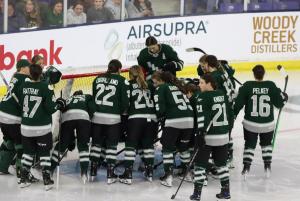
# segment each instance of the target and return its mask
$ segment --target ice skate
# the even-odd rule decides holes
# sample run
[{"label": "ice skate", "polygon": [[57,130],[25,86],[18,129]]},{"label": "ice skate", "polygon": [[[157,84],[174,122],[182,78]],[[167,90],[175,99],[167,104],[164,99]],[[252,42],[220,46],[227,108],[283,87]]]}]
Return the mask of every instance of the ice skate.
[{"label": "ice skate", "polygon": [[90,175],[90,180],[93,181],[94,181],[97,175],[97,170],[98,166],[96,162],[92,162],[91,164]]},{"label": "ice skate", "polygon": [[190,196],[190,200],[193,200],[200,201],[201,197],[201,188],[199,187],[194,187],[194,191],[192,195]]},{"label": "ice skate", "polygon": [[53,188],[54,182],[51,178],[50,175],[50,171],[43,171],[42,173],[43,177],[44,185],[46,191],[48,191]]},{"label": "ice skate", "polygon": [[131,185],[132,183],[132,167],[127,167],[129,168],[125,168],[125,170],[123,174],[119,176],[120,182],[126,184]]},{"label": "ice skate", "polygon": [[225,201],[230,201],[231,196],[230,195],[229,185],[227,185],[221,188],[221,192],[218,194],[216,194],[217,199],[218,201],[222,201],[227,200]]},{"label": "ice skate", "polygon": [[20,188],[24,188],[30,186],[31,184],[30,180],[29,179],[29,171],[27,169],[23,168],[22,168],[20,173],[20,177],[19,184]]},{"label": "ice skate", "polygon": [[144,175],[147,180],[151,182],[152,182],[153,178],[153,167],[150,165],[149,165],[145,166],[145,168]]},{"label": "ice skate", "polygon": [[173,176],[173,172],[171,168],[170,170],[166,171],[164,175],[165,176],[160,177],[161,183],[163,185],[168,187],[172,187]]},{"label": "ice skate", "polygon": [[111,184],[116,182],[118,177],[117,176],[114,172],[114,166],[110,165],[108,165],[107,172],[107,184]]},{"label": "ice skate", "polygon": [[88,180],[88,176],[87,171],[81,171],[81,179],[84,185],[85,184],[86,184]]},{"label": "ice skate", "polygon": [[245,180],[246,182],[247,176],[249,173],[250,169],[250,165],[246,164],[245,164],[242,171],[242,174],[244,178],[244,182]]},{"label": "ice skate", "polygon": [[265,174],[266,178],[270,178],[271,174],[271,164],[269,163],[264,165]]},{"label": "ice skate", "polygon": [[205,175],[205,179],[203,183],[203,186],[207,186],[208,184],[208,179],[207,175]]}]

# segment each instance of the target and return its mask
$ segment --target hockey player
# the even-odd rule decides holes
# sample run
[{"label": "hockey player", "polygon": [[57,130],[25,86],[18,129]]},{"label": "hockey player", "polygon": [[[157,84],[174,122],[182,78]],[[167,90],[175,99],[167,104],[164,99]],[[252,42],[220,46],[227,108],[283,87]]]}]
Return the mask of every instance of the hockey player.
[{"label": "hockey player", "polygon": [[[232,81],[229,77],[228,73],[220,67],[221,65],[220,63],[214,55],[206,55],[204,58],[203,66],[204,68],[204,72],[210,73],[216,83],[218,89],[222,90],[227,96],[230,105],[230,109],[233,109],[234,99],[235,101],[236,95],[235,86],[232,82]],[[233,127],[233,123],[231,126],[230,124],[230,140],[228,146],[229,146],[228,153],[228,159],[229,167],[233,168],[233,142],[231,136],[231,131]]]},{"label": "hockey player", "polygon": [[[93,112],[92,109],[92,96],[84,93],[80,90],[75,92],[71,97],[67,99],[66,103],[66,107],[63,111],[62,116],[62,123],[61,127],[60,138],[61,142],[56,144],[55,148],[52,154],[51,163],[51,169],[53,172],[57,165],[58,161],[58,154],[64,153],[68,148],[74,141],[74,139],[77,138],[77,145],[79,153],[79,159],[81,170],[81,176],[84,184],[87,180],[87,173],[89,162],[89,149],[88,145],[90,138],[90,132],[91,128],[90,117]],[[75,129],[76,130],[76,138],[75,136]]]},{"label": "hockey player", "polygon": [[[197,99],[197,133],[195,137],[195,150],[197,150],[197,154],[195,158],[194,177],[194,192],[190,197],[191,200],[200,200],[201,196],[202,187],[206,177],[206,167],[211,153],[218,171],[218,175],[221,183],[221,192],[215,196],[219,199],[230,200],[229,179],[229,171],[226,163],[228,158],[227,153],[229,138],[229,128],[230,122],[234,119],[230,118],[234,115],[230,114],[232,111],[229,107],[227,97],[221,90],[217,90],[216,84],[211,74],[204,74],[200,80],[201,93]],[[211,123],[211,126],[206,133],[207,128]]]},{"label": "hockey player", "polygon": [[36,64],[41,66],[43,69],[45,67],[44,58],[44,57],[38,54],[36,55],[34,55],[31,60],[32,65],[33,64]]},{"label": "hockey player", "polygon": [[139,54],[137,58],[138,64],[143,67],[146,74],[146,80],[150,80],[151,79],[151,75],[156,71],[160,70],[161,71],[168,71],[172,73],[172,74],[176,76],[176,71],[182,71],[184,62],[183,61],[179,59],[177,54],[173,49],[172,47],[166,44],[159,44],[155,37],[151,36],[149,36],[146,40],[146,48],[142,49]]},{"label": "hockey player", "polygon": [[114,59],[109,62],[108,69],[106,73],[98,76],[93,83],[93,98],[95,106],[95,112],[92,119],[92,145],[90,154],[91,166],[90,174],[93,180],[97,174],[97,164],[100,158],[101,146],[104,142],[106,146],[106,157],[108,166],[107,169],[107,183],[110,184],[116,182],[117,176],[113,173],[117,155],[117,147],[121,131],[121,114],[125,113],[129,106],[129,96],[130,94],[128,81],[120,75],[122,65],[120,61]]},{"label": "hockey player", "polygon": [[154,154],[154,139],[158,131],[157,128],[157,120],[155,112],[154,102],[148,84],[144,79],[144,75],[141,67],[136,65],[129,68],[130,86],[130,106],[128,112],[129,117],[128,120],[128,128],[126,141],[125,146],[125,172],[120,177],[120,182],[127,184],[132,184],[132,170],[135,159],[136,154],[136,150],[139,144],[141,144],[140,148],[143,150],[143,154],[145,165],[145,176],[147,180],[152,181],[153,172]]},{"label": "hockey player", "polygon": [[236,116],[245,105],[245,113],[243,123],[245,144],[244,149],[243,161],[244,167],[242,173],[246,180],[246,174],[250,171],[250,167],[253,159],[258,136],[260,137],[260,143],[262,150],[262,156],[264,163],[264,167],[267,177],[270,176],[272,157],[272,142],[274,130],[274,106],[278,108],[282,108],[288,99],[287,94],[278,89],[273,81],[264,81],[265,70],[262,65],[257,65],[252,69],[255,80],[245,82],[241,88],[240,86],[234,109],[234,113]]},{"label": "hockey player", "polygon": [[46,82],[40,81],[42,70],[41,66],[36,64],[32,64],[29,66],[31,79],[26,79],[22,86],[19,97],[20,103],[23,107],[21,126],[22,142],[24,150],[21,163],[22,163],[20,186],[22,188],[29,186],[31,184],[28,180],[28,175],[33,162],[33,158],[35,154],[40,156],[44,185],[46,190],[50,190],[54,183],[50,176],[50,169],[51,165],[50,158],[50,151],[52,147],[52,138],[51,129],[52,115],[57,109],[62,109],[65,107],[65,103],[63,99],[59,99],[55,100],[53,89]]},{"label": "hockey player", "polygon": [[173,174],[173,167],[174,159],[173,155],[177,148],[179,150],[181,162],[185,168],[186,171],[190,156],[189,149],[189,143],[192,136],[194,123],[193,112],[192,108],[188,99],[183,92],[183,88],[182,84],[178,82],[174,75],[169,72],[157,72],[152,75],[153,84],[157,87],[154,98],[156,105],[156,111],[158,118],[165,119],[165,122],[161,139],[163,158],[164,169],[165,173],[163,177],[161,177],[161,184],[170,187],[172,186]]},{"label": "hockey player", "polygon": [[21,122],[22,107],[17,97],[19,90],[20,86],[24,83],[26,78],[29,78],[29,68],[30,62],[24,59],[22,59],[17,62],[17,72],[13,76],[10,82],[8,90],[6,94],[3,98],[0,104],[0,116],[1,130],[3,134],[3,142],[0,148],[0,174],[9,174],[8,169],[10,165],[14,158],[15,154],[17,154],[16,159],[16,167],[17,177],[20,178],[21,160],[23,152],[21,137],[21,132],[20,128]]}]

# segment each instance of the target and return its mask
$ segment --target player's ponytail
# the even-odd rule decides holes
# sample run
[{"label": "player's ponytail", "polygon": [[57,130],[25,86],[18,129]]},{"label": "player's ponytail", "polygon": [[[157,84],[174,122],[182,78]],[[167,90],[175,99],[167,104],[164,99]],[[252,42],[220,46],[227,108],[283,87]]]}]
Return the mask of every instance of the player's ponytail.
[{"label": "player's ponytail", "polygon": [[148,88],[148,85],[144,78],[144,74],[141,67],[137,65],[132,66],[129,70],[129,75],[131,80],[134,80],[138,83],[139,87],[143,89],[143,90]]},{"label": "player's ponytail", "polygon": [[167,71],[166,72],[162,72],[161,74],[161,78],[164,82],[169,83],[178,87],[178,88],[182,93],[186,94],[185,86],[184,82],[183,82],[179,80],[171,73]]}]

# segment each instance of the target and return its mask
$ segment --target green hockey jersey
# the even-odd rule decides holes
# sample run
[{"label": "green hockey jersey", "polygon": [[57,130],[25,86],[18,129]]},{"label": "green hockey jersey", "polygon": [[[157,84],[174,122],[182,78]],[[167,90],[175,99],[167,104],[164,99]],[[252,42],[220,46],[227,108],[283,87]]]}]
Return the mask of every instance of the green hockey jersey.
[{"label": "green hockey jersey", "polygon": [[200,97],[201,91],[199,90],[197,91],[195,91],[191,97],[189,99],[191,105],[193,110],[194,118],[194,127],[196,130],[197,126],[197,102],[199,95]]},{"label": "green hockey jersey", "polygon": [[129,87],[129,82],[125,78],[120,75],[116,74],[106,74],[98,76],[94,81],[93,84],[93,100],[95,107],[95,111],[93,115],[92,121],[93,123],[110,125],[120,123],[121,121],[121,114],[127,111],[129,104],[129,98],[130,94]]},{"label": "green hockey jersey", "polygon": [[247,81],[239,89],[238,95],[234,107],[234,114],[237,116],[240,110],[245,106],[245,112],[243,124],[244,128],[252,132],[259,133],[264,133],[273,131],[275,126],[274,121],[274,106],[280,108],[284,106],[284,98],[282,94],[280,89],[276,87],[275,83],[271,81]]},{"label": "green hockey jersey", "polygon": [[233,120],[233,115],[226,95],[221,90],[217,90],[213,91],[201,92],[197,98],[197,106],[196,104],[197,112],[197,129],[202,132],[206,130],[212,120],[212,124],[205,136],[206,145],[215,146],[221,146],[227,144],[229,141],[229,134],[230,126]]},{"label": "green hockey jersey", "polygon": [[144,89],[144,90],[140,88],[137,82],[132,80],[133,81],[129,81],[130,85],[130,106],[128,111],[129,119],[136,118],[145,118],[150,119],[154,121],[157,121],[155,109],[154,104],[154,102],[152,98],[151,91],[150,89]]},{"label": "green hockey jersey", "polygon": [[6,94],[3,98],[0,104],[0,122],[6,124],[20,124],[21,122],[22,106],[21,108],[20,100],[18,100],[19,93],[20,89],[20,86],[24,83],[26,78],[29,79],[28,75],[17,73],[15,73],[10,82],[9,87],[9,88]]},{"label": "green hockey jersey", "polygon": [[166,117],[165,127],[182,128],[181,129],[189,128],[193,128],[194,120],[193,110],[188,99],[178,88],[178,87],[168,83],[166,83],[161,85],[156,89],[154,98],[156,111],[158,117]]},{"label": "green hockey jersey", "polygon": [[223,91],[228,98],[228,101],[232,104],[237,95],[234,85],[229,77],[230,76],[226,73],[224,73],[219,70],[216,70],[210,73],[217,85],[217,88]]},{"label": "green hockey jersey", "polygon": [[151,79],[151,75],[156,71],[160,69],[163,69],[165,64],[169,62],[174,62],[177,71],[178,71],[182,70],[183,66],[183,61],[179,59],[177,54],[173,49],[172,47],[166,44],[160,44],[160,50],[158,53],[154,54],[150,52],[149,51],[147,47],[142,50],[137,58],[138,62],[139,65],[143,67],[146,73],[146,78],[147,80]]},{"label": "green hockey jersey", "polygon": [[38,82],[34,82],[28,79],[21,87],[20,98],[20,102],[23,107],[22,119],[21,124],[21,132],[23,136],[29,137],[33,137],[42,136],[52,131],[51,127],[52,121],[52,115],[56,110],[56,105],[55,101],[56,101],[53,90],[47,83],[42,81]]},{"label": "green hockey jersey", "polygon": [[67,99],[66,103],[66,107],[62,115],[62,122],[73,120],[86,120],[90,121],[90,117],[92,109],[91,108],[92,96],[87,94],[82,94],[84,95],[74,95]]}]

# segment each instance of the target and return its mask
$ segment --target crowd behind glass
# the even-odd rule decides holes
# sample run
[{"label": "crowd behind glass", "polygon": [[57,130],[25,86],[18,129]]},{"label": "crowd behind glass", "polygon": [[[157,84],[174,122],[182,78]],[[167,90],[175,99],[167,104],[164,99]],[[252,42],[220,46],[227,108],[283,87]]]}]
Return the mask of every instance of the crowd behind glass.
[{"label": "crowd behind glass", "polygon": [[62,27],[94,24],[135,19],[140,19],[151,18],[167,16],[202,15],[208,14],[227,13],[259,12],[278,11],[287,11],[300,10],[300,0],[0,0],[0,33],[9,33],[32,30],[57,28]]}]

